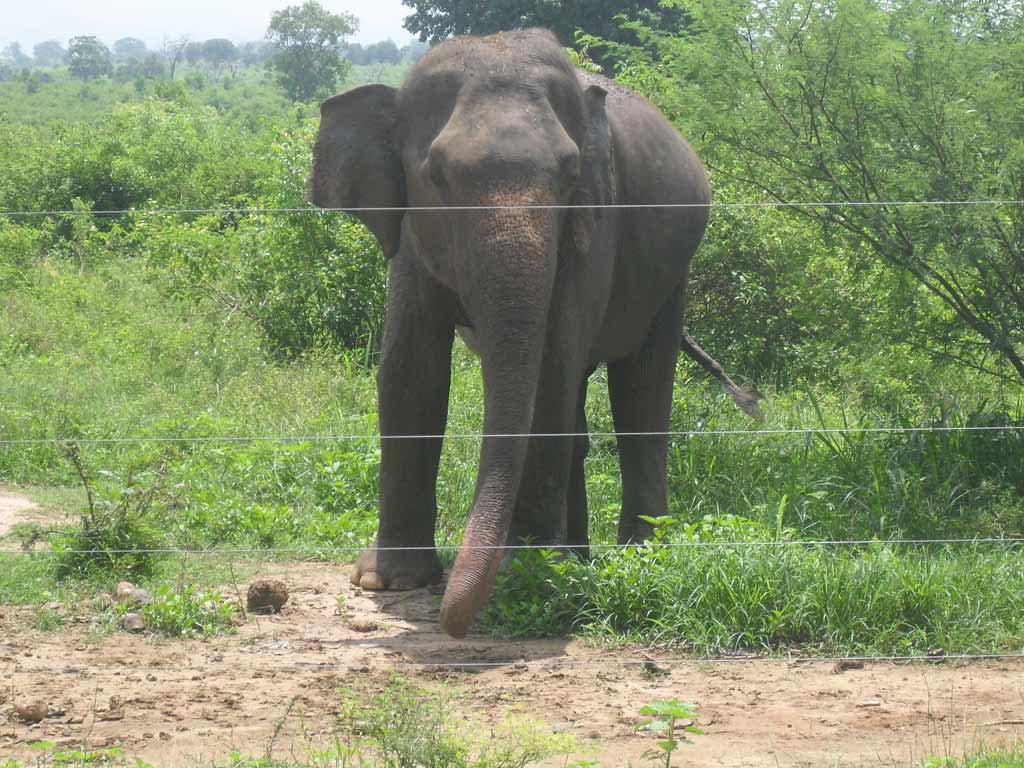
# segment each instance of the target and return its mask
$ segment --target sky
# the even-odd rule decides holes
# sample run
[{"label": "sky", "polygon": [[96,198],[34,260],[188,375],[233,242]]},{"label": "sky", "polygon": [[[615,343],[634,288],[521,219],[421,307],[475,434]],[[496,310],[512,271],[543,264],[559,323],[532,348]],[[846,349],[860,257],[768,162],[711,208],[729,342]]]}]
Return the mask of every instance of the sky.
[{"label": "sky", "polygon": [[[225,37],[239,43],[263,39],[272,13],[302,0],[0,0],[0,49],[14,41],[20,42],[24,51],[30,55],[35,43],[55,39],[65,45],[75,35],[95,35],[109,45],[121,37],[136,37],[144,40],[151,49],[158,49],[163,39],[185,36],[194,41]],[[329,11],[353,13],[359,21],[359,32],[351,38],[352,42],[370,43],[390,38],[401,46],[414,38],[401,27],[402,19],[412,11],[398,0],[319,0]]]}]

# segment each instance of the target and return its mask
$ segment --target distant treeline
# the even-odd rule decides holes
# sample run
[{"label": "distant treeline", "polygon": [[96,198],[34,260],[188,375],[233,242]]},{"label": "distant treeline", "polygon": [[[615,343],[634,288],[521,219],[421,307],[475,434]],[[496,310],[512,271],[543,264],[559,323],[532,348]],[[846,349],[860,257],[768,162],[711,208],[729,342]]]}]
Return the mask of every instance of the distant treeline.
[{"label": "distant treeline", "polygon": [[[25,52],[19,42],[12,42],[0,52],[0,82],[23,76],[23,70],[37,68],[76,67],[87,61],[86,71],[93,76],[111,75],[130,80],[139,76],[155,79],[163,76],[177,64],[183,61],[193,66],[206,66],[213,69],[262,66],[280,51],[277,46],[267,40],[238,43],[220,37],[202,41],[190,41],[180,38],[166,41],[159,49],[150,49],[143,39],[124,37],[117,40],[109,48],[95,37],[83,36],[70,39],[67,47],[58,40],[50,40],[33,45],[31,56]],[[352,43],[345,46],[344,55],[354,65],[397,64],[405,60],[415,61],[428,49],[427,44],[415,41],[401,47],[390,39],[366,45]]]}]

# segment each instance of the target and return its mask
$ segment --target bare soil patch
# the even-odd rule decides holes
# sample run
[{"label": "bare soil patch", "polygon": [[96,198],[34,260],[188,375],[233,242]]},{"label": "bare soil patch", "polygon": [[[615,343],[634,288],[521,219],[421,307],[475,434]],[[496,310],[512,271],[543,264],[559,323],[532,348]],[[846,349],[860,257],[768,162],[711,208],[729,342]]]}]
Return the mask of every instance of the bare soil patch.
[{"label": "bare soil patch", "polygon": [[33,514],[39,512],[39,507],[32,501],[23,495],[12,492],[0,486],[0,538],[8,534],[14,526],[20,523],[33,521],[38,519],[37,515]]},{"label": "bare soil patch", "polygon": [[[375,594],[351,587],[345,567],[311,563],[262,566],[259,577],[282,579],[291,596],[280,614],[250,617],[236,635],[208,640],[169,641],[120,633],[96,638],[85,616],[53,634],[32,631],[31,611],[5,609],[0,617],[0,755],[30,756],[29,743],[43,739],[71,748],[87,738],[93,746],[121,744],[126,752],[163,766],[195,765],[198,759],[224,758],[230,748],[287,759],[328,734],[338,708],[338,688],[378,691],[395,671],[428,684],[445,683],[464,691],[463,714],[487,724],[511,707],[578,736],[582,756],[599,759],[603,766],[643,765],[642,753],[653,745],[653,738],[635,733],[640,707],[652,700],[674,698],[698,702],[703,735],[681,749],[680,762],[698,766],[813,766],[910,762],[931,754],[955,754],[981,741],[990,746],[1020,738],[1024,704],[1024,663],[999,661],[907,664],[875,663],[844,669],[833,664],[758,660],[668,662],[669,654],[593,648],[579,641],[501,641],[478,635],[457,642],[438,632],[439,597],[427,591]],[[18,703],[45,701],[50,714],[37,725],[14,718],[11,697]],[[668,673],[652,675],[634,662],[647,656]]]}]

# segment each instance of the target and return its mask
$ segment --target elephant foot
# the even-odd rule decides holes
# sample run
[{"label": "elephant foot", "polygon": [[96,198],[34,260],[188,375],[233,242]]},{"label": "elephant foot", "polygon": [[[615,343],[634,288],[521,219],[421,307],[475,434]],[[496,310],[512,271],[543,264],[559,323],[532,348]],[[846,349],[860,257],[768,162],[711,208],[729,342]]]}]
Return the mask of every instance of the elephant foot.
[{"label": "elephant foot", "polygon": [[400,591],[413,589],[441,582],[443,569],[434,549],[414,550],[379,550],[376,543],[361,554],[352,568],[351,575],[352,583],[364,589],[377,591],[382,590]]},{"label": "elephant foot", "polygon": [[638,517],[630,518],[620,517],[617,540],[619,545],[636,544],[641,544],[652,538],[654,531],[654,526],[649,522]]}]

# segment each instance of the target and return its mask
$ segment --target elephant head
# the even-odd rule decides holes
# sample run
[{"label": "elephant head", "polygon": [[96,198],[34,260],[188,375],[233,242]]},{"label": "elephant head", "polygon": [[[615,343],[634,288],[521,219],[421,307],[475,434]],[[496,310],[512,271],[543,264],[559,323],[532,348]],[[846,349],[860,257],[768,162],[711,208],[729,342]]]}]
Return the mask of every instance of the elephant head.
[{"label": "elephant head", "polygon": [[450,635],[461,636],[492,590],[507,536],[526,454],[526,440],[518,436],[530,432],[555,275],[561,260],[587,258],[602,211],[596,205],[614,202],[612,139],[605,111],[605,89],[582,81],[554,36],[539,29],[480,38],[457,38],[434,48],[417,63],[400,89],[371,84],[336,96],[322,104],[320,130],[315,149],[308,199],[320,207],[352,209],[375,235],[387,259],[402,249],[419,260],[434,278],[452,291],[475,338],[484,376],[484,438],[474,503],[442,606],[442,626]]}]

